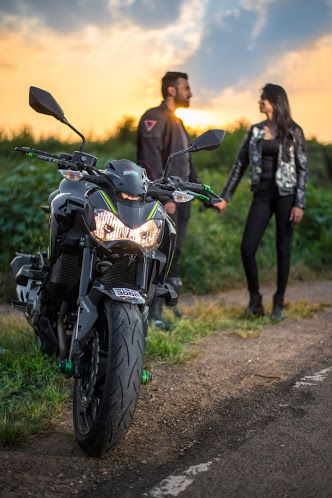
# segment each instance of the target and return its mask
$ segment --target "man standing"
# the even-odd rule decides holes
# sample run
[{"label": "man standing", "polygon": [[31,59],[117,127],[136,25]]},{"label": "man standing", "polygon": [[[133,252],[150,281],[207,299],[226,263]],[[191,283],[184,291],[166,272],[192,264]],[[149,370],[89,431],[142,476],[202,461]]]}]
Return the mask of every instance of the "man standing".
[{"label": "man standing", "polygon": [[[146,169],[149,180],[155,180],[162,177],[168,156],[173,152],[188,148],[189,144],[189,138],[182,121],[175,114],[176,109],[180,107],[189,107],[192,94],[186,73],[178,72],[167,72],[163,78],[161,88],[163,100],[160,105],[145,112],[141,118],[139,123],[137,141],[138,163]],[[190,203],[176,204],[172,201],[167,201],[165,205],[166,212],[170,215],[175,223],[177,234],[177,238],[174,256],[168,278],[169,282],[179,294],[182,285],[179,266],[181,250],[190,214]],[[199,179],[192,165],[189,152],[173,159],[169,165],[168,176],[178,176],[184,181],[199,182]],[[161,323],[161,306],[154,305],[150,317]]]}]

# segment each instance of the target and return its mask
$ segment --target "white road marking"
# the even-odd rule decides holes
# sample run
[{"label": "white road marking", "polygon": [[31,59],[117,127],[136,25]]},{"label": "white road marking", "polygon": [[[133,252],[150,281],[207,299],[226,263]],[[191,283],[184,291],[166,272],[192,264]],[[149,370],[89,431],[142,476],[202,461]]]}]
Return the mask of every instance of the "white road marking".
[{"label": "white road marking", "polygon": [[309,375],[304,377],[299,381],[295,383],[294,387],[297,388],[304,386],[309,386],[316,385],[318,381],[319,382],[320,382],[324,381],[328,374],[328,373],[332,371],[332,367],[331,367],[324,369],[312,375]]},{"label": "white road marking", "polygon": [[206,463],[199,464],[195,466],[190,467],[180,475],[172,475],[168,477],[163,480],[156,486],[149,491],[143,494],[143,496],[151,498],[157,498],[176,497],[190,485],[194,481],[194,477],[203,472],[206,472],[213,463],[220,460],[220,458],[214,458],[214,459]]}]

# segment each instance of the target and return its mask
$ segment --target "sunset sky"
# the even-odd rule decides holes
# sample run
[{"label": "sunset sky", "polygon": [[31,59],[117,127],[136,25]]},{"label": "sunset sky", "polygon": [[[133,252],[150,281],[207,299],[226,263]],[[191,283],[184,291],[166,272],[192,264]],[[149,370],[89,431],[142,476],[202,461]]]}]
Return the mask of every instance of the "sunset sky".
[{"label": "sunset sky", "polygon": [[36,114],[28,105],[28,89],[31,84],[46,89],[54,95],[64,110],[68,120],[81,131],[100,137],[111,131],[126,114],[138,118],[148,108],[160,103],[160,79],[167,70],[188,71],[194,96],[190,108],[181,114],[186,124],[206,129],[209,125],[222,127],[242,118],[252,123],[262,119],[257,103],[261,88],[267,82],[282,84],[288,93],[294,119],[302,126],[307,137],[314,136],[325,142],[332,142],[331,105],[332,99],[332,0],[69,0],[0,0],[0,91],[1,107],[0,128],[9,133],[27,123],[39,134],[55,133],[61,136],[73,136],[61,123],[49,117]]}]

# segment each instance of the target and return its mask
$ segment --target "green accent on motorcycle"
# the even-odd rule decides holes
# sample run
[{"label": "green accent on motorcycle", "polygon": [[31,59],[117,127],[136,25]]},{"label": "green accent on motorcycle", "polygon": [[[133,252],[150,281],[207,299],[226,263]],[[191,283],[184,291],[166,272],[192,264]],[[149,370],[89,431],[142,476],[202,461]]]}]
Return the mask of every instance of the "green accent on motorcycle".
[{"label": "green accent on motorcycle", "polygon": [[150,220],[153,216],[158,206],[158,202],[157,200],[153,207],[151,211],[146,220],[146,221]]},{"label": "green accent on motorcycle", "polygon": [[38,156],[36,154],[31,152],[27,152],[25,155],[27,156],[25,157],[33,158]]},{"label": "green accent on motorcycle", "polygon": [[100,193],[104,199],[108,206],[114,214],[117,214],[117,212],[114,206],[108,196],[101,190],[100,189]]},{"label": "green accent on motorcycle", "polygon": [[165,273],[166,277],[168,276],[168,273],[170,269],[173,259],[174,255],[174,250],[171,256],[170,260]]},{"label": "green accent on motorcycle", "polygon": [[209,197],[206,196],[201,194],[196,194],[196,197],[201,200],[204,201],[209,201]]},{"label": "green accent on motorcycle", "polygon": [[152,373],[147,370],[143,370],[141,378],[141,383],[142,385],[146,385],[153,380],[153,376]]},{"label": "green accent on motorcycle", "polygon": [[210,186],[209,185],[205,185],[204,183],[204,190],[212,194],[214,194],[214,192]]},{"label": "green accent on motorcycle", "polygon": [[58,361],[56,366],[60,371],[62,373],[66,375],[72,375],[74,372],[74,365],[73,360],[69,359],[65,359],[67,360]]}]

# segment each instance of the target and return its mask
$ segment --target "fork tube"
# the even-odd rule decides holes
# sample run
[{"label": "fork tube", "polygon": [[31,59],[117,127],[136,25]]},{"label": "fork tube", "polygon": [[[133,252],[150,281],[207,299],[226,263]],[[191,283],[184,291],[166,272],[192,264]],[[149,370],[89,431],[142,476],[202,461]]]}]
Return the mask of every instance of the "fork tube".
[{"label": "fork tube", "polygon": [[149,269],[148,261],[149,261],[147,257],[143,257],[143,258],[140,263],[139,268],[137,283],[144,291],[147,291],[148,279],[148,267]]},{"label": "fork tube", "polygon": [[92,249],[89,247],[85,247],[83,251],[83,258],[82,265],[80,282],[79,291],[79,298],[83,297],[87,294],[88,288],[90,281],[90,277],[92,273],[92,269],[93,257]]}]

